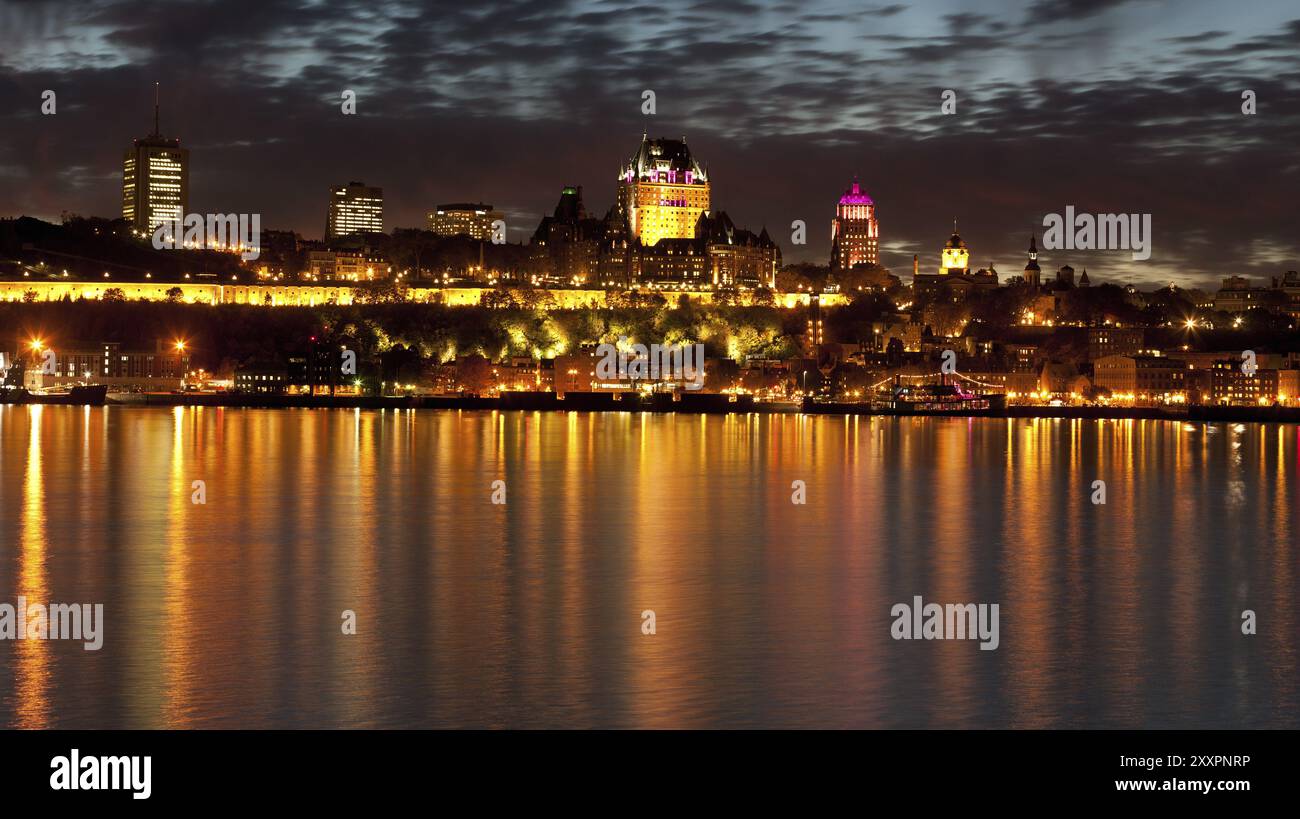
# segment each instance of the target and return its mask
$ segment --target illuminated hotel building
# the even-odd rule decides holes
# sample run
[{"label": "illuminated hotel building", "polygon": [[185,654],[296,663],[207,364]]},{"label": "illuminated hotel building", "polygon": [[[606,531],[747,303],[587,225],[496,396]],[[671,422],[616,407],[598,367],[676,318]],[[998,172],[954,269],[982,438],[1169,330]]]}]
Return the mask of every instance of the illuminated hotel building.
[{"label": "illuminated hotel building", "polygon": [[693,239],[700,215],[710,209],[710,187],[706,172],[691,155],[685,140],[651,139],[644,136],[637,152],[622,169],[619,177],[618,208],[626,221],[630,237],[639,240],[643,246],[652,246],[662,239]]},{"label": "illuminated hotel building", "polygon": [[189,151],[180,147],[180,140],[163,137],[160,132],[158,99],[156,94],[155,107],[155,127],[151,135],[133,141],[133,145],[125,151],[123,165],[123,192],[122,215],[136,231],[151,233],[161,224],[170,221],[179,223],[188,209],[188,181]]},{"label": "illuminated hotel building", "polygon": [[428,230],[440,236],[450,236],[465,235],[480,241],[490,241],[493,233],[493,222],[504,219],[503,213],[493,209],[493,205],[478,203],[439,204],[433,212],[428,214]]},{"label": "illuminated hotel building", "polygon": [[344,186],[335,186],[331,191],[326,235],[327,239],[341,237],[361,232],[383,233],[383,188],[367,186],[363,183],[353,181]]},{"label": "illuminated hotel building", "polygon": [[850,187],[839,200],[832,226],[832,246],[831,269],[847,271],[859,264],[878,265],[879,231],[874,202],[860,187],[856,178]]}]

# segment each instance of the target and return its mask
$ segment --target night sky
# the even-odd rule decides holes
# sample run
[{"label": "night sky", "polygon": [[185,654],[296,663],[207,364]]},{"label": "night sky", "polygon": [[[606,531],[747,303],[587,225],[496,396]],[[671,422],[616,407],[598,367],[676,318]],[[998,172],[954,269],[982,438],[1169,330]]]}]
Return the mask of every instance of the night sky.
[{"label": "night sky", "polygon": [[[322,236],[329,185],[358,179],[385,188],[385,226],[423,227],[425,212],[439,202],[486,201],[506,211],[511,241],[526,240],[565,184],[581,184],[588,209],[602,215],[613,202],[618,166],[635,151],[642,132],[686,139],[712,176],[714,206],[753,230],[766,226],[790,261],[827,262],[833,204],[855,174],[878,203],[884,263],[909,281],[913,253],[932,271],[955,217],[977,268],[994,261],[1003,276],[1020,272],[1030,231],[1072,203],[1079,211],[1153,214],[1152,259],[1133,263],[1128,252],[1043,252],[1044,273],[1068,262],[1097,281],[1215,285],[1234,272],[1262,278],[1300,267],[1300,6],[1292,0],[1140,0],[985,2],[581,2],[554,0],[347,4],[269,0],[186,2],[0,0],[0,216],[120,215],[121,158],[131,139],[152,130],[153,82],[162,82],[162,130],[191,150],[191,211],[262,213],[264,226]],[[791,245],[790,222],[807,221],[808,245]],[[58,114],[40,115],[42,90],[57,91]],[[340,113],[342,90],[357,91],[357,116]],[[1243,88],[1256,91],[1258,115],[1241,114]],[[957,92],[957,114],[939,113],[944,88]],[[657,94],[657,115],[641,115],[642,90]]]}]

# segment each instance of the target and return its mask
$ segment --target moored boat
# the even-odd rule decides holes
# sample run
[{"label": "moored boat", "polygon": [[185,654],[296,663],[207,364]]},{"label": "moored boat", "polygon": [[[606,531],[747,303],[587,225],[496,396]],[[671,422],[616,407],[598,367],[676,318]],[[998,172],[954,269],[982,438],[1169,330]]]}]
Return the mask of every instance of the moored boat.
[{"label": "moored boat", "polygon": [[71,387],[68,391],[33,393],[25,389],[6,390],[0,393],[0,402],[32,404],[73,405],[100,406],[105,403],[108,387],[104,385],[80,385]]}]

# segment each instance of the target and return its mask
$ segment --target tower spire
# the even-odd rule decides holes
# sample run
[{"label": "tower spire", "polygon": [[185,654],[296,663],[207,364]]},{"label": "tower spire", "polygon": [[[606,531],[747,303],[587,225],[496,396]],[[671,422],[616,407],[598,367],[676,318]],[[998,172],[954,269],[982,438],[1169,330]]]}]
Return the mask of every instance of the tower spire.
[{"label": "tower spire", "polygon": [[160,102],[160,83],[156,81],[155,84],[155,126],[153,134],[155,136],[160,136],[160,118],[159,114]]}]

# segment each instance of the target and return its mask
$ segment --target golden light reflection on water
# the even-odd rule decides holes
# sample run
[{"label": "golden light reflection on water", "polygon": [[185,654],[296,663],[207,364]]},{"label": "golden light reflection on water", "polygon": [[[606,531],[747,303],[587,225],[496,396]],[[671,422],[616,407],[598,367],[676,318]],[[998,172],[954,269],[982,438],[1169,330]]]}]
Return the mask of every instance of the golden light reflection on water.
[{"label": "golden light reflection on water", "polygon": [[[559,413],[2,407],[0,413],[0,529],[9,543],[0,600],[71,595],[109,603],[107,641],[100,657],[33,640],[0,645],[0,678],[14,681],[0,714],[3,726],[185,727],[444,726],[887,726],[966,727],[1298,725],[1294,522],[1300,451],[1295,427],[1170,424],[1161,422]],[[989,653],[968,642],[893,641],[889,608],[916,595],[934,603],[999,603],[1002,644]],[[1260,616],[1259,636],[1240,635],[1240,612],[1250,607]],[[341,634],[342,611],[357,612],[358,634]],[[642,634],[641,611],[655,611],[657,634]],[[507,503],[490,503],[495,480],[505,480]],[[197,479],[206,481],[207,504],[190,503]],[[1096,479],[1106,481],[1106,504],[1090,502]],[[805,482],[806,504],[792,504],[793,481]]]},{"label": "golden light reflection on water", "polygon": [[[46,572],[46,520],[48,500],[44,484],[44,455],[42,447],[42,423],[45,413],[44,406],[34,405],[23,408],[27,413],[27,440],[21,523],[18,546],[20,557],[19,561],[17,594],[29,604],[44,605],[49,599]],[[50,668],[49,643],[41,640],[22,640],[14,643],[17,656],[15,727],[36,729],[48,727],[48,701],[47,690],[50,683]],[[27,628],[30,634],[35,624],[29,622]]]},{"label": "golden light reflection on water", "polygon": [[[200,637],[191,618],[193,595],[191,572],[191,546],[187,530],[192,521],[196,488],[194,483],[202,478],[187,475],[186,408],[176,406],[172,411],[172,439],[168,454],[169,470],[164,572],[164,615],[167,626],[162,635],[163,679],[163,721],[170,728],[188,728],[194,726],[191,717],[199,673],[196,667],[196,646]],[[195,417],[200,407],[187,411]],[[196,430],[190,429],[190,440]]]}]

